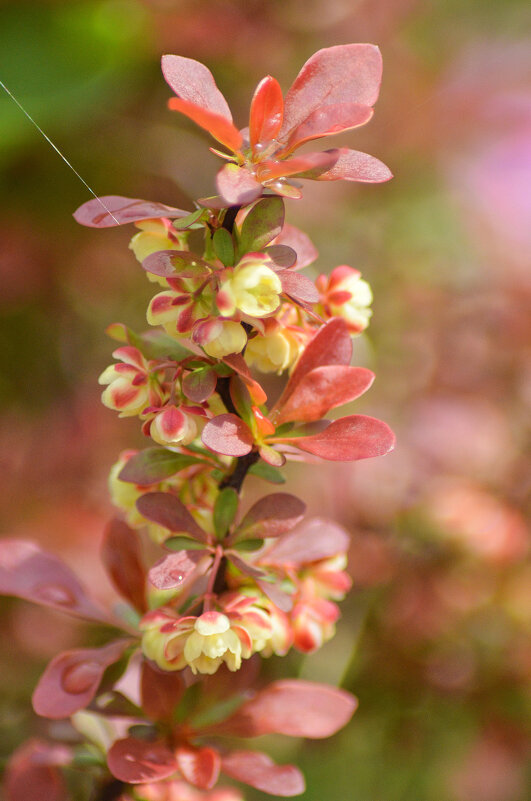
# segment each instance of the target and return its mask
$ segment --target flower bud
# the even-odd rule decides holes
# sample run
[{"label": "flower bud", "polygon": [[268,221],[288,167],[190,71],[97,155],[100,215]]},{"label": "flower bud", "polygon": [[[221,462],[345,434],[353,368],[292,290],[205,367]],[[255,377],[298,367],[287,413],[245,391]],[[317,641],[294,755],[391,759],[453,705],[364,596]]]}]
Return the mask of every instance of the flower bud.
[{"label": "flower bud", "polygon": [[180,409],[173,405],[169,405],[156,415],[150,425],[150,435],[154,441],[163,446],[174,445],[185,445],[193,441],[197,434],[197,426],[193,416],[187,414]]},{"label": "flower bud", "polygon": [[360,333],[368,327],[372,311],[369,307],[373,299],[370,285],[360,277],[362,273],[346,265],[342,265],[335,268],[331,273],[327,281],[326,276],[320,275],[317,281],[317,285],[321,292],[321,301],[326,315],[330,317],[338,316],[343,318],[352,334]]},{"label": "flower bud", "polygon": [[260,334],[249,340],[245,353],[245,359],[248,365],[255,368],[264,373],[275,373],[279,375],[293,366],[303,349],[304,345],[301,339],[297,337],[295,333],[288,328],[277,327],[277,329],[264,334]]},{"label": "flower bud", "polygon": [[303,598],[294,606],[290,615],[294,636],[294,646],[299,650],[305,653],[314,652],[335,635],[335,623],[339,616],[339,610],[335,603],[315,597],[316,598]]},{"label": "flower bud", "polygon": [[247,343],[247,335],[242,325],[233,321],[226,321],[217,319],[204,324],[198,331],[194,331],[194,341],[198,341],[202,338],[207,340],[200,343],[207,354],[212,357],[220,359],[229,354],[241,352]]},{"label": "flower bud", "polygon": [[101,385],[108,384],[101,397],[103,405],[120,412],[120,417],[133,416],[141,413],[150,401],[148,364],[138,349],[130,346],[125,346],[114,351],[113,356],[121,361],[117,364],[111,365],[104,370],[98,380]]}]

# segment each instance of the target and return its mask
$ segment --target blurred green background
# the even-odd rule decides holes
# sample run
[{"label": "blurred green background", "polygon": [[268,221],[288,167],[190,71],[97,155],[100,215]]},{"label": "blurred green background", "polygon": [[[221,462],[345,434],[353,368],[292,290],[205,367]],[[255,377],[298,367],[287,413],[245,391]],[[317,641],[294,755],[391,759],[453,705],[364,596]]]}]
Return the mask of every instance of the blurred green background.
[{"label": "blurred green background", "polygon": [[[528,801],[531,796],[530,740],[531,638],[530,490],[531,318],[531,11],[523,0],[129,0],[4,3],[0,8],[0,77],[98,194],[124,194],[192,208],[190,199],[212,193],[217,159],[208,153],[206,137],[165,108],[170,92],[160,75],[159,58],[166,51],[206,62],[243,127],[253,87],[264,74],[274,74],[286,90],[304,61],[318,48],[353,41],[377,43],[384,56],[384,82],[372,123],[336,140],[379,157],[393,169],[395,180],[382,186],[308,184],[303,201],[288,201],[287,219],[310,233],[320,253],[312,275],[345,262],[361,270],[375,291],[374,316],[368,335],[355,341],[356,360],[376,370],[377,384],[355,409],[387,420],[398,433],[398,449],[389,457],[352,466],[290,467],[290,488],[311,499],[310,508],[340,520],[353,533],[350,563],[355,588],[344,606],[337,637],[316,655],[270,663],[269,671],[344,683],[361,701],[350,727],[329,742],[304,744],[276,741],[272,751],[282,759],[296,758],[308,777],[307,801]],[[112,346],[102,329],[118,320],[142,329],[150,289],[127,246],[130,230],[91,231],[77,226],[70,215],[90,194],[4,93],[0,97],[0,311],[0,457],[2,464],[2,530],[12,536],[30,537],[63,554],[103,599],[113,597],[98,566],[99,538],[109,511],[105,475],[120,449],[143,444],[135,423],[118,419],[99,404],[98,375],[110,361]],[[2,601],[3,647],[0,652],[0,753],[3,760],[29,734],[60,734],[60,726],[37,720],[30,711],[30,691],[47,660],[60,649],[86,643],[91,631],[62,617],[12,601]]]}]

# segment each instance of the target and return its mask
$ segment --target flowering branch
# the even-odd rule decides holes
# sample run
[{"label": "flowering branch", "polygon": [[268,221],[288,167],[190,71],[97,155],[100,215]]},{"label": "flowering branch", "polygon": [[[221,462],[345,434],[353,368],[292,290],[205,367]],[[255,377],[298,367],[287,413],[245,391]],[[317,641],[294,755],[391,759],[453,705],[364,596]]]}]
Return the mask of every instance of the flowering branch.
[{"label": "flowering branch", "polygon": [[[368,369],[351,366],[352,337],[367,328],[372,291],[356,269],[343,265],[313,282],[300,271],[318,256],[307,235],[285,222],[284,198],[301,198],[300,179],[378,182],[392,177],[387,168],[374,157],[344,148],[293,155],[303,143],[357,127],[371,119],[381,77],[381,58],[376,46],[352,44],[324,49],[308,59],[285,98],[273,77],[263,78],[253,95],[248,129],[238,130],[209,70],[194,60],[164,55],[163,74],[176,96],[168,104],[209,132],[225,150],[214,152],[226,161],[216,179],[218,195],[198,201],[193,211],[112,195],[85,203],[74,215],[79,223],[100,229],[131,222],[138,228],[129,245],[151,282],[159,285],[146,310],[150,331],[138,334],[119,322],[106,331],[120,346],[112,353],[116,361],[101,373],[102,402],[123,417],[137,417],[151,444],[146,450],[124,452],[110,472],[111,497],[120,514],[105,530],[101,555],[109,577],[130,608],[126,620],[99,609],[62,562],[28,542],[4,541],[0,546],[0,591],[107,624],[123,632],[101,648],[71,650],[52,659],[32,696],[36,713],[51,719],[69,718],[78,738],[59,745],[34,740],[13,755],[7,781],[7,801],[26,801],[28,789],[45,787],[49,801],[66,798],[59,767],[87,765],[94,771],[94,799],[239,801],[237,789],[214,790],[220,773],[273,795],[292,796],[304,791],[304,778],[294,765],[275,765],[265,753],[227,748],[223,736],[247,738],[275,732],[297,737],[328,737],[347,723],[357,701],[345,691],[304,681],[285,680],[257,689],[250,665],[260,657],[286,654],[292,647],[309,654],[333,636],[339,601],[351,585],[345,570],[348,536],[339,526],[319,518],[304,520],[305,503],[289,493],[273,492],[246,509],[239,495],[249,472],[276,485],[285,481],[280,470],[288,458],[350,461],[385,454],[393,447],[394,437],[385,422],[359,414],[327,420],[329,411],[357,399],[375,378]],[[265,373],[289,376],[279,399],[271,404],[259,379]],[[159,559],[149,569],[144,563],[138,531],[144,531],[159,550]],[[191,231],[203,234],[202,251],[191,250]],[[227,682],[228,672],[239,672],[242,680]]]}]

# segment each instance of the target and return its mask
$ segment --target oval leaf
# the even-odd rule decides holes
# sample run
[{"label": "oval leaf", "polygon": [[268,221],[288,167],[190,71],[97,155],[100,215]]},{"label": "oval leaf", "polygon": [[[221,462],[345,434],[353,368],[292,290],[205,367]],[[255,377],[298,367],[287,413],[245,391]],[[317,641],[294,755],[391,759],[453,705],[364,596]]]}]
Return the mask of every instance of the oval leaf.
[{"label": "oval leaf", "polygon": [[219,193],[225,202],[230,205],[244,205],[251,202],[261,195],[262,191],[262,186],[245,166],[241,167],[235,164],[229,163],[224,166],[218,173],[216,179],[216,186]]},{"label": "oval leaf", "polygon": [[151,742],[129,737],[115,742],[110,749],[107,755],[108,766],[111,773],[119,780],[131,784],[136,784],[145,782],[158,781],[168,777],[177,770],[177,764],[174,755],[167,746],[160,742]]},{"label": "oval leaf", "polygon": [[172,532],[185,532],[195,539],[201,542],[207,542],[207,535],[197,524],[182,502],[174,494],[161,492],[149,492],[137,499],[136,505],[139,512],[149,520],[158,524]]},{"label": "oval leaf", "polygon": [[344,180],[371,183],[379,183],[388,181],[394,176],[386,165],[378,159],[366,153],[342,148],[337,159],[332,167],[315,175],[301,175],[300,177],[309,178],[324,181]]},{"label": "oval leaf", "polygon": [[184,376],[182,383],[182,389],[186,396],[195,403],[202,403],[208,399],[216,389],[217,379],[217,373],[213,367],[208,366],[194,371]]},{"label": "oval leaf", "polygon": [[296,264],[297,260],[297,254],[293,248],[280,244],[276,244],[265,248],[263,252],[268,255],[274,264],[275,267],[290,268]]},{"label": "oval leaf", "polygon": [[318,252],[308,236],[302,231],[293,225],[285,224],[280,234],[275,240],[275,245],[284,245],[294,249],[297,255],[296,269],[302,269],[314,262],[318,256]]},{"label": "oval leaf", "polygon": [[167,555],[157,562],[149,571],[148,577],[151,584],[160,590],[166,590],[179,587],[195,572],[196,564],[192,558],[188,556],[185,550]]},{"label": "oval leaf", "polygon": [[0,594],[14,596],[63,611],[80,617],[116,625],[115,621],[87,597],[84,590],[76,577],[69,568],[55,556],[44,551],[31,541],[5,538],[0,543]]},{"label": "oval leaf", "polygon": [[249,785],[268,794],[285,797],[289,797],[301,794],[305,789],[304,779],[298,768],[292,765],[277,766],[270,757],[260,752],[242,751],[235,751],[222,759],[222,770],[232,778]]},{"label": "oval leaf", "polygon": [[313,369],[302,378],[281,409],[276,420],[277,425],[292,421],[309,422],[318,420],[325,416],[329,410],[352,401],[364,393],[371,385],[374,379],[374,374],[368,369],[343,365],[328,365]]},{"label": "oval leaf", "polygon": [[210,70],[203,64],[193,59],[174,55],[163,55],[161,61],[161,65],[164,78],[168,84],[177,96],[213,113],[220,115],[232,123],[232,116],[226,100],[218,88]]},{"label": "oval leaf", "polygon": [[313,282],[306,276],[293,270],[282,270],[276,273],[281,281],[283,294],[286,294],[295,300],[307,304],[313,304],[319,301],[319,293]]},{"label": "oval leaf", "polygon": [[75,220],[79,223],[88,227],[101,228],[113,227],[149,219],[154,219],[163,217],[174,218],[186,217],[190,212],[164,205],[165,204],[120,196],[109,195],[98,198],[94,198],[81,205],[73,214]]},{"label": "oval leaf", "polygon": [[253,445],[253,436],[247,425],[236,415],[228,413],[216,417],[209,421],[202,432],[202,440],[205,446],[214,452],[237,457],[245,455],[251,452]]},{"label": "oval leaf", "polygon": [[171,98],[168,102],[168,106],[170,110],[177,111],[185,115],[200,127],[207,131],[214,138],[230,150],[233,151],[238,151],[242,144],[242,136],[236,127],[225,117],[221,115],[210,111],[192,102],[179,98]]},{"label": "oval leaf", "polygon": [[258,201],[246,215],[243,221],[239,235],[239,255],[254,251],[260,251],[281,233],[284,222],[284,201],[279,197],[267,197]]},{"label": "oval leaf", "polygon": [[384,422],[374,418],[362,415],[354,415],[341,418],[333,422],[322,432],[306,437],[284,437],[276,440],[289,443],[302,450],[325,459],[333,461],[353,461],[383,455],[389,452],[394,447],[395,439],[393,432]]},{"label": "oval leaf", "polygon": [[303,680],[293,679],[276,681],[257,693],[255,697],[242,705],[232,717],[219,726],[223,733],[241,737],[252,737],[275,733],[296,737],[303,737],[315,739],[330,737],[346,725],[357,708],[358,703],[356,698],[346,691],[326,685]]},{"label": "oval leaf", "polygon": [[232,538],[235,542],[247,539],[277,537],[291,530],[302,518],[306,510],[306,504],[295,496],[287,493],[274,493],[264,497],[255,503],[247,513],[236,530]]},{"label": "oval leaf", "polygon": [[35,712],[39,715],[53,719],[60,719],[69,717],[77,711],[86,707],[94,698],[105,670],[119,659],[132,641],[128,640],[118,640],[102,648],[73,650],[60,654],[51,661],[41,677],[33,694],[32,701]]},{"label": "oval leaf", "polygon": [[378,97],[382,71],[382,59],[378,47],[370,44],[345,44],[319,50],[306,62],[286,95],[285,104],[284,123],[279,137],[280,141],[286,141],[293,130],[299,126],[318,109],[324,106],[345,103],[354,103],[366,106],[373,106]]},{"label": "oval leaf", "polygon": [[368,106],[354,103],[342,103],[320,107],[310,114],[303,123],[293,130],[289,137],[287,151],[293,151],[307,141],[327,136],[358,127],[366,123],[371,119],[373,112],[372,108]]},{"label": "oval leaf", "polygon": [[238,509],[239,499],[238,494],[232,487],[226,487],[219,492],[214,506],[213,515],[214,529],[218,538],[221,539],[225,537],[235,518]]},{"label": "oval leaf", "polygon": [[267,144],[277,137],[282,126],[283,118],[283,99],[281,87],[276,79],[271,76],[266,76],[258,85],[252,99],[250,111],[249,136],[251,145],[254,149],[257,144]]},{"label": "oval leaf", "polygon": [[12,754],[7,766],[3,785],[6,801],[29,801],[34,798],[43,801],[67,801],[68,795],[66,787],[61,774],[56,765],[70,763],[71,757],[70,750],[63,746],[52,746],[39,740],[33,739],[26,742]]},{"label": "oval leaf", "polygon": [[148,448],[136,454],[129,459],[119,474],[118,478],[123,481],[145,486],[163,481],[183,469],[195,464],[201,463],[200,459],[190,455],[175,453],[164,448]]},{"label": "oval leaf", "polygon": [[147,608],[145,596],[145,572],[138,534],[124,522],[118,519],[113,519],[105,529],[101,550],[101,557],[105,568],[119,594],[132,604],[134,608],[143,613]]},{"label": "oval leaf", "polygon": [[344,553],[349,549],[349,537],[346,531],[333,522],[318,518],[313,518],[303,523],[295,530],[285,535],[274,543],[273,545],[260,560],[267,564],[288,564],[296,567]]}]

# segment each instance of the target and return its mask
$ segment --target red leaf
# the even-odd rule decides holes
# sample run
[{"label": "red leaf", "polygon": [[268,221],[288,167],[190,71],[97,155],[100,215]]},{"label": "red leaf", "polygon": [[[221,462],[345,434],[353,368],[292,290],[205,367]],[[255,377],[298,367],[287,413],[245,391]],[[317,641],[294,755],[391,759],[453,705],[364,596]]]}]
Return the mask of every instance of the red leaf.
[{"label": "red leaf", "polygon": [[253,448],[253,437],[249,428],[240,418],[233,414],[228,413],[217,416],[208,422],[203,430],[202,439],[205,446],[214,452],[237,457],[248,454]]},{"label": "red leaf", "polygon": [[148,662],[144,661],[142,665],[141,680],[141,706],[147,717],[156,721],[160,720],[169,721],[173,719],[173,713],[185,690],[185,687],[181,672],[176,671],[171,672],[155,670]]},{"label": "red leaf", "polygon": [[304,565],[311,562],[331,557],[347,551],[349,546],[349,537],[346,531],[333,522],[318,518],[314,518],[302,523],[296,529],[277,540],[260,560],[267,564],[287,564],[295,566]]},{"label": "red leaf", "polygon": [[282,408],[303,377],[312,370],[321,366],[338,364],[347,366],[350,362],[352,353],[352,341],[345,321],[340,318],[334,318],[321,328],[306,347],[295,368],[281,397],[275,407]]},{"label": "red leaf", "polygon": [[337,151],[339,155],[333,166],[329,169],[314,176],[306,175],[300,177],[313,177],[317,180],[326,181],[344,180],[371,183],[378,183],[390,180],[394,176],[387,166],[374,157],[362,152],[343,148]]},{"label": "red leaf", "polygon": [[395,439],[393,432],[383,421],[364,415],[352,415],[334,421],[322,432],[306,437],[282,437],[270,441],[286,442],[302,450],[328,460],[337,461],[353,461],[382,455],[390,451],[394,447]]},{"label": "red leaf", "polygon": [[382,62],[380,51],[376,46],[369,44],[347,44],[326,48],[318,51],[305,63],[286,96],[285,105],[284,123],[279,137],[280,141],[286,141],[294,129],[301,125],[316,110],[323,106],[346,103],[354,103],[366,106],[373,106],[377,99],[381,80]]},{"label": "red leaf", "polygon": [[286,149],[291,152],[307,141],[338,133],[358,127],[366,123],[371,119],[373,112],[371,107],[354,103],[342,103],[331,105],[326,105],[318,108],[314,111],[294,130],[290,134]]},{"label": "red leaf", "polygon": [[276,79],[271,76],[267,76],[258,84],[251,102],[249,131],[250,141],[253,148],[258,144],[267,144],[276,138],[282,126],[283,118],[283,99],[281,87]]},{"label": "red leaf", "polygon": [[252,173],[244,166],[240,167],[235,164],[229,163],[224,166],[218,173],[216,179],[216,186],[219,193],[226,203],[230,205],[244,205],[250,203],[259,197],[262,193],[262,186],[256,179]]},{"label": "red leaf", "polygon": [[145,612],[147,608],[145,597],[145,573],[138,534],[123,521],[114,518],[107,526],[104,535],[101,551],[101,557],[106,570],[118,592],[140,612]]},{"label": "red leaf", "polygon": [[40,801],[67,801],[67,791],[61,774],[55,765],[66,764],[71,760],[70,750],[63,746],[52,746],[44,742],[34,739],[26,742],[12,754],[5,773],[4,786],[6,801],[29,801],[33,799]]},{"label": "red leaf", "polygon": [[5,538],[0,543],[0,594],[10,595],[54,608],[77,616],[117,625],[112,619],[86,596],[85,591],[69,567],[52,554],[48,554],[31,541]]},{"label": "red leaf", "polygon": [[181,501],[174,494],[161,492],[151,492],[143,495],[137,500],[136,505],[139,512],[149,520],[156,523],[173,532],[186,533],[201,542],[207,542],[207,535],[197,524],[192,516]]},{"label": "red leaf", "polygon": [[165,205],[165,204],[120,196],[108,195],[97,199],[95,198],[83,204],[74,212],[73,216],[77,222],[88,227],[103,228],[112,227],[144,220],[165,217],[174,218],[187,216],[189,212]]},{"label": "red leaf", "polygon": [[177,96],[204,109],[219,115],[232,123],[232,115],[225,99],[217,86],[210,70],[204,64],[192,59],[174,55],[163,55],[161,61],[162,72],[166,81]]},{"label": "red leaf", "polygon": [[293,600],[292,596],[280,589],[278,585],[269,581],[261,580],[255,577],[256,584],[269,599],[282,611],[288,613],[293,607]]},{"label": "red leaf", "polygon": [[[150,583],[158,589],[163,590],[171,589],[181,586],[192,574],[195,570],[196,564],[189,553],[185,551],[179,551],[167,555],[157,562],[149,571],[148,575]],[[202,555],[205,551],[197,552]]]},{"label": "red leaf", "polygon": [[319,293],[313,282],[307,276],[292,270],[282,270],[277,272],[282,284],[282,291],[297,301],[304,303],[312,304],[319,301]]},{"label": "red leaf", "polygon": [[301,794],[305,788],[304,778],[298,768],[292,765],[276,766],[271,758],[261,752],[241,751],[235,751],[222,759],[222,770],[232,778],[247,784],[257,789],[270,794],[285,797],[289,797]]},{"label": "red leaf", "polygon": [[160,742],[150,742],[130,737],[115,741],[107,755],[107,761],[110,772],[119,780],[130,784],[135,784],[153,781],[159,781],[172,775],[177,769],[177,763],[173,754],[167,746]]},{"label": "red leaf", "polygon": [[302,680],[293,679],[273,682],[240,707],[233,717],[221,724],[219,728],[225,734],[241,737],[252,737],[275,733],[296,737],[303,737],[315,739],[330,737],[347,724],[357,707],[358,703],[356,698],[346,691],[326,685]]},{"label": "red leaf", "polygon": [[297,255],[296,269],[302,269],[315,261],[318,256],[318,252],[308,236],[302,231],[293,225],[285,224],[281,232],[274,241],[274,245],[285,245],[294,249]]},{"label": "red leaf", "polygon": [[69,717],[77,711],[86,707],[94,697],[106,668],[118,661],[127,647],[131,644],[132,640],[119,640],[101,648],[72,650],[58,655],[49,664],[41,677],[33,694],[32,700],[34,709],[37,714],[52,719],[60,719]]},{"label": "red leaf", "polygon": [[242,144],[242,136],[236,127],[225,117],[219,114],[211,112],[192,102],[178,98],[171,98],[168,102],[168,107],[172,110],[177,111],[185,115],[199,126],[208,132],[217,140],[231,151],[238,151]]},{"label": "red leaf", "polygon": [[199,369],[185,375],[182,381],[182,389],[186,396],[195,403],[202,403],[208,399],[216,389],[217,379],[217,374],[214,368],[208,367]]},{"label": "red leaf", "polygon": [[278,425],[292,421],[309,422],[321,419],[329,410],[352,401],[364,393],[371,385],[374,379],[374,374],[368,369],[343,365],[326,365],[314,369],[304,375],[281,409],[279,414],[275,421]]},{"label": "red leaf", "polygon": [[178,767],[186,781],[195,786],[201,789],[211,789],[216,783],[218,779],[221,765],[221,759],[219,753],[211,747],[194,748],[187,746],[182,746],[177,749],[176,755]]},{"label": "red leaf", "polygon": [[287,493],[272,493],[257,501],[249,510],[235,531],[231,541],[240,541],[244,539],[277,537],[292,529],[302,518],[306,510],[306,504],[295,496]]},{"label": "red leaf", "polygon": [[227,354],[222,360],[235,371],[243,380],[247,387],[252,399],[256,405],[261,405],[266,402],[267,396],[259,383],[253,379],[250,373],[249,368],[241,354]]},{"label": "red leaf", "polygon": [[298,156],[294,158],[283,160],[271,160],[262,162],[257,169],[257,173],[259,180],[263,182],[273,180],[280,177],[296,175],[310,171],[317,170],[320,174],[333,168],[339,156],[337,150],[329,150],[331,151],[313,152]]}]

